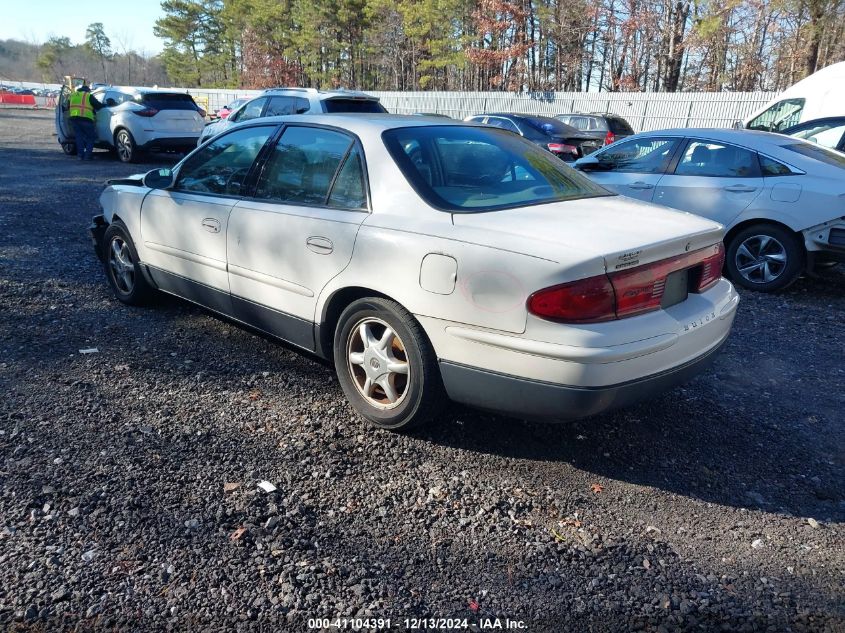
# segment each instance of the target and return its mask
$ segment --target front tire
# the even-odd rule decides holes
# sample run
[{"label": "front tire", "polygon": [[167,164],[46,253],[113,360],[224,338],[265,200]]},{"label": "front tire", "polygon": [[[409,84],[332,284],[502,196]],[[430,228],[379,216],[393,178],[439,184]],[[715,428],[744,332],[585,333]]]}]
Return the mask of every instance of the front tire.
[{"label": "front tire", "polygon": [[396,431],[405,431],[429,421],[443,408],[446,399],[435,355],[425,334],[418,322],[398,303],[387,299],[372,297],[358,300],[349,305],[340,316],[336,329],[333,348],[335,369],[345,395],[358,413],[378,428]]},{"label": "front tire", "polygon": [[149,303],[155,291],[147,281],[141,269],[136,249],[127,229],[121,221],[115,221],[106,230],[103,239],[104,266],[108,281],[116,298],[127,305],[141,305]]},{"label": "front tire", "polygon": [[136,144],[132,135],[127,129],[119,129],[115,134],[114,141],[114,145],[117,156],[120,161],[126,163],[135,162],[138,152]]},{"label": "front tire", "polygon": [[801,244],[794,233],[784,228],[770,224],[755,224],[744,229],[734,235],[727,246],[726,261],[726,268],[728,275],[734,282],[747,289],[765,292],[774,292],[784,289],[796,281],[804,266],[804,252]]},{"label": "front tire", "polygon": [[75,143],[67,142],[61,144],[63,151],[66,155],[76,155],[77,149]]}]

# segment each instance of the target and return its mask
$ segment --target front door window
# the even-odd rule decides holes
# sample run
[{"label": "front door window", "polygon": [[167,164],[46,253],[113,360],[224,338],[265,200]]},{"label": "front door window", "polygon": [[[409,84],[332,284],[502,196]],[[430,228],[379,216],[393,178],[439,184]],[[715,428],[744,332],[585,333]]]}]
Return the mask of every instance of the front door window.
[{"label": "front door window", "polygon": [[219,137],[187,158],[180,168],[174,189],[183,192],[238,196],[242,195],[242,188],[251,167],[261,149],[276,129],[275,126],[265,125],[236,130]]}]

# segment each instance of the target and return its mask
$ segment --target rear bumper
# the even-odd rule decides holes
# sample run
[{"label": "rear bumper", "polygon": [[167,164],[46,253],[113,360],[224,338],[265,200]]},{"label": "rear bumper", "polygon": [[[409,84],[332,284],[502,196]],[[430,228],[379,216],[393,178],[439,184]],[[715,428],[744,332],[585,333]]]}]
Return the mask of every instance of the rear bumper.
[{"label": "rear bumper", "polygon": [[549,421],[561,421],[582,418],[629,405],[655,396],[689,380],[707,368],[725,343],[726,335],[721,341],[701,355],[677,367],[639,379],[604,387],[583,387],[564,385],[523,378],[445,361],[440,362],[441,373],[447,393],[452,400],[475,407],[521,418]]},{"label": "rear bumper", "polygon": [[138,145],[138,149],[145,151],[166,150],[176,150],[193,149],[196,147],[199,134],[192,136],[170,137],[152,139],[141,145]]},{"label": "rear bumper", "polygon": [[811,260],[822,261],[836,261],[841,262],[845,261],[845,218],[838,218],[818,226],[812,227],[803,231],[806,250]]}]

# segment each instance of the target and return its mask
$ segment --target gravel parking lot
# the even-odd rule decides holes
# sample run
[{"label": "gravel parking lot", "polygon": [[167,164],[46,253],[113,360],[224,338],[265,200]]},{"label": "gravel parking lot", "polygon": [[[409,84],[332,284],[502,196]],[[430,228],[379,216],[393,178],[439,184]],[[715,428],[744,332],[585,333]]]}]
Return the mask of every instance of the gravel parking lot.
[{"label": "gravel parking lot", "polygon": [[[307,618],[349,616],[390,618],[393,630],[413,630],[412,618],[511,619],[530,631],[845,631],[845,266],[773,296],[744,293],[733,335],[712,371],[652,402],[601,417],[558,426],[532,424],[453,407],[439,424],[408,437],[374,430],[355,417],[329,367],[172,298],[153,308],[131,309],[113,300],[86,231],[105,180],[176,162],[174,155],[157,155],[130,167],[99,151],[89,164],[64,156],[54,138],[50,113],[0,110],[0,627],[4,630],[307,630]],[[278,488],[269,494],[256,487],[264,479]]]}]

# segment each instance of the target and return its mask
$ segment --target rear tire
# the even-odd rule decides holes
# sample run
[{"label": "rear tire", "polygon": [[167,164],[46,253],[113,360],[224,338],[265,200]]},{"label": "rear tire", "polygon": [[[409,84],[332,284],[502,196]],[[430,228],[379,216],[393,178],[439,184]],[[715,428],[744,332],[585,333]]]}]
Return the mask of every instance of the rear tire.
[{"label": "rear tire", "polygon": [[354,301],[341,314],[336,328],[333,348],[335,369],[345,395],[358,413],[378,428],[394,431],[405,431],[428,422],[441,411],[447,400],[433,350],[422,328],[409,312],[396,302],[383,298],[371,297]]},{"label": "rear tire", "polygon": [[61,144],[64,153],[67,155],[76,155],[77,149],[75,143],[67,142]]},{"label": "rear tire", "polygon": [[115,221],[106,229],[103,240],[104,267],[108,281],[116,298],[127,305],[142,305],[150,303],[156,291],[148,282],[141,268],[136,249],[127,229],[121,221]]},{"label": "rear tire", "polygon": [[804,250],[795,233],[776,225],[760,223],[747,227],[734,235],[727,246],[726,261],[726,271],[731,280],[743,287],[751,290],[765,292],[776,292],[784,289],[796,281],[804,267]]},{"label": "rear tire", "polygon": [[118,158],[121,162],[130,163],[136,160],[138,152],[136,144],[132,135],[127,129],[120,129],[115,133],[114,140],[114,147]]}]

